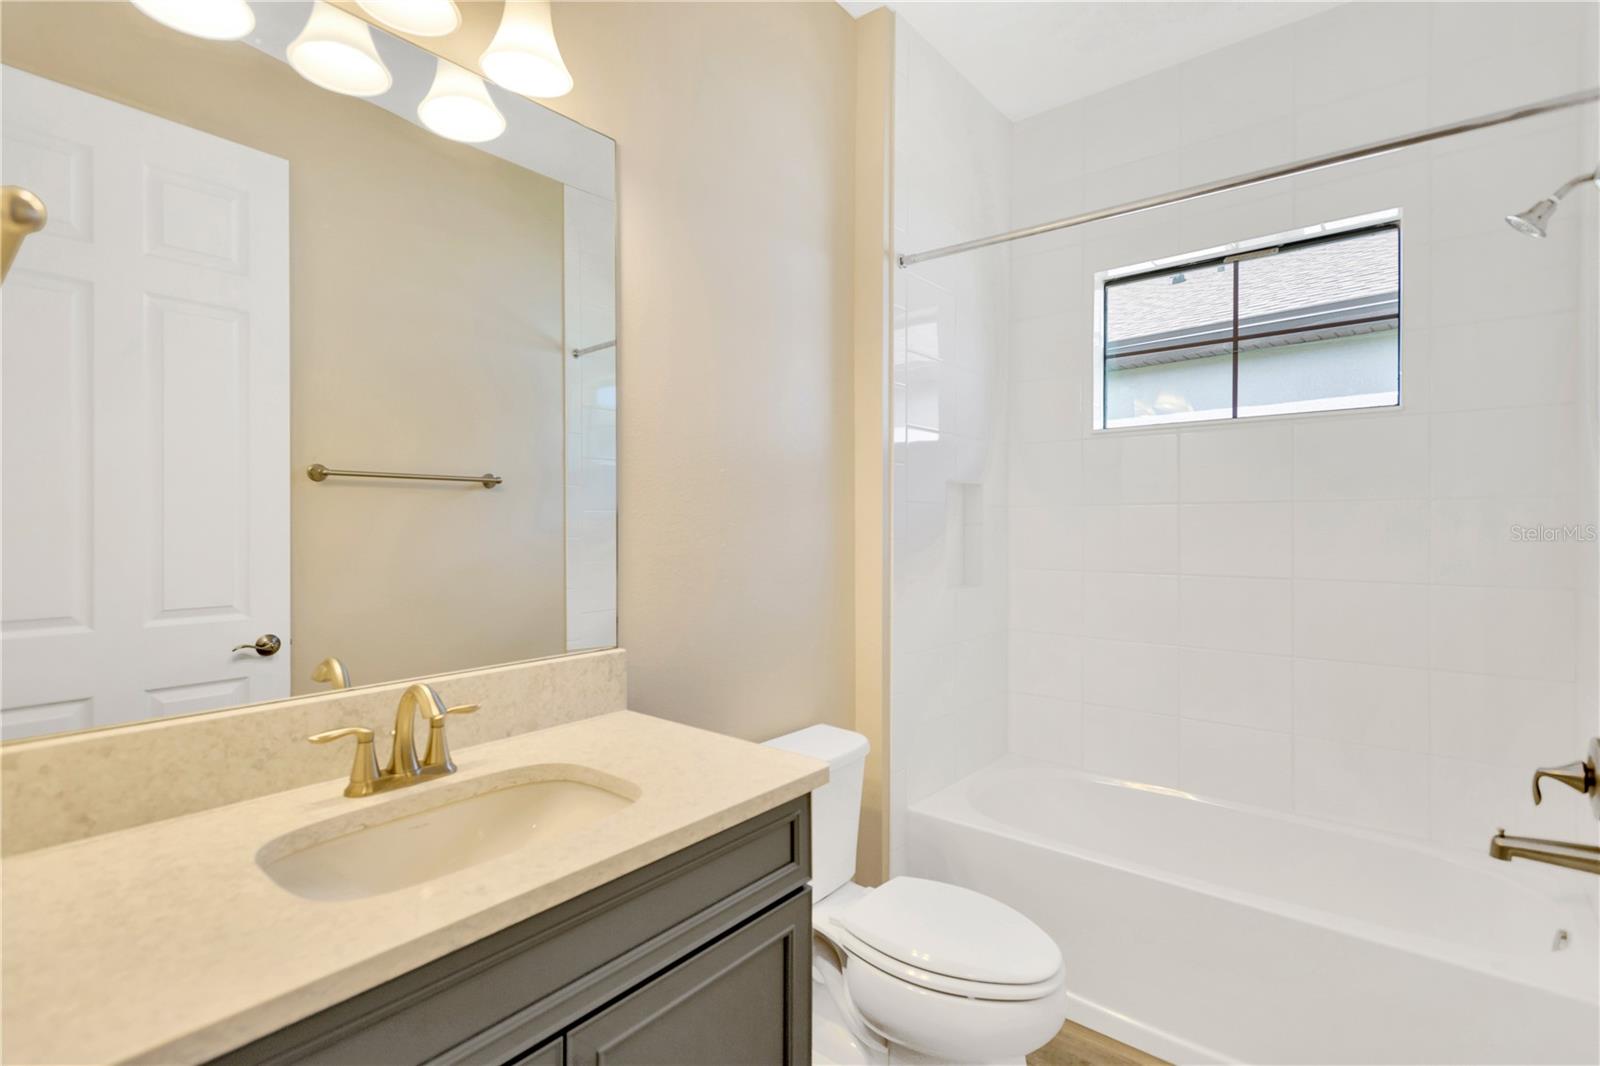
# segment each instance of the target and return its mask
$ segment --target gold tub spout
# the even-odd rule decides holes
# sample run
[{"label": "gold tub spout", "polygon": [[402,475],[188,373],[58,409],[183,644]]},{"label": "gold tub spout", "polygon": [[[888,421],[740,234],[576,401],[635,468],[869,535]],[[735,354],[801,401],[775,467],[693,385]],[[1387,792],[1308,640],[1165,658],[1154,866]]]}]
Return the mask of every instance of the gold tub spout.
[{"label": "gold tub spout", "polygon": [[28,189],[18,186],[0,186],[0,282],[7,275],[25,238],[43,228],[48,220],[48,212],[42,200]]},{"label": "gold tub spout", "polygon": [[1507,836],[1504,829],[1499,829],[1491,840],[1488,852],[1492,858],[1504,861],[1521,858],[1600,875],[1600,847],[1584,844],[1537,838]]}]

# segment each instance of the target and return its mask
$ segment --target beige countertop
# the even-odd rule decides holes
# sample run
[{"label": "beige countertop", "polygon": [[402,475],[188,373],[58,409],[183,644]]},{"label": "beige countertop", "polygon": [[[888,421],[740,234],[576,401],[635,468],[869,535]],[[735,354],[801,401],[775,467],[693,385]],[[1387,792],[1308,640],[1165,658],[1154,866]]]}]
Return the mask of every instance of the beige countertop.
[{"label": "beige countertop", "polygon": [[[814,760],[625,710],[456,751],[457,775],[365,799],[346,799],[335,780],[7,858],[0,865],[0,1055],[6,1063],[198,1062],[244,1044],[652,862],[815,788],[826,780],[826,767]],[[588,768],[637,786],[637,801],[592,825],[413,887],[363,899],[306,900],[277,885],[256,865],[257,850],[281,835],[359,810],[373,813],[377,822],[437,805],[447,789],[452,801],[504,784],[509,770],[551,764]],[[160,788],[160,768],[152,767],[147,787]]]}]

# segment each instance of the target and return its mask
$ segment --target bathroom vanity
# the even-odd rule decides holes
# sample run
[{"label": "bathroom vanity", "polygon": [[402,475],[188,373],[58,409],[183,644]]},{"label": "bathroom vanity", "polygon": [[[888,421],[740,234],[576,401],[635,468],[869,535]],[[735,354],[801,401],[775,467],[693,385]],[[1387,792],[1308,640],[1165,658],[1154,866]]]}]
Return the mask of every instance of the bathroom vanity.
[{"label": "bathroom vanity", "polygon": [[[810,793],[828,774],[817,761],[625,710],[458,749],[456,775],[400,791],[352,799],[333,780],[5,858],[5,1062],[436,1063],[809,1063]],[[506,847],[478,850],[494,834],[470,828],[480,808],[525,835]],[[609,807],[573,801],[589,791],[612,796]],[[502,805],[520,792],[523,813],[507,818]],[[373,843],[395,853],[393,861],[371,860]]]},{"label": "bathroom vanity", "polygon": [[301,1063],[524,1063],[542,1065],[600,1063],[809,1063],[809,988],[810,919],[808,801],[804,797],[774,809],[213,1061],[228,1064]]}]

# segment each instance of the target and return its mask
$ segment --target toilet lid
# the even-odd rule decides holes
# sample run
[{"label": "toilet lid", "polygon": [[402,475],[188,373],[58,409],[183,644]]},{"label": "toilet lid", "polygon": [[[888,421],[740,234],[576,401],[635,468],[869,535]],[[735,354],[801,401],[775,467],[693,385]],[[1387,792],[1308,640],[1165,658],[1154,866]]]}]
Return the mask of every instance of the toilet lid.
[{"label": "toilet lid", "polygon": [[834,920],[859,941],[906,965],[960,980],[1000,984],[1035,984],[1053,978],[1061,969],[1063,959],[1057,946],[1044,931],[1015,910],[985,895],[954,885],[912,877],[897,876],[837,913]]}]

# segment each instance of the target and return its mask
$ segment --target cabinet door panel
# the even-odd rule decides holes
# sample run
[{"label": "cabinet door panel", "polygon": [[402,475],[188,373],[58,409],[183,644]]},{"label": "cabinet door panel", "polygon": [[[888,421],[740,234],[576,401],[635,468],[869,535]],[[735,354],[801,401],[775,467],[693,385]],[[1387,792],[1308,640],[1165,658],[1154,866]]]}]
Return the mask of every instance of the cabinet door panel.
[{"label": "cabinet door panel", "polygon": [[564,1066],[564,1039],[558,1036],[523,1056],[513,1060],[511,1066]]},{"label": "cabinet door panel", "polygon": [[806,890],[669,970],[567,1034],[566,1066],[801,1066],[810,1062],[810,890]]}]

